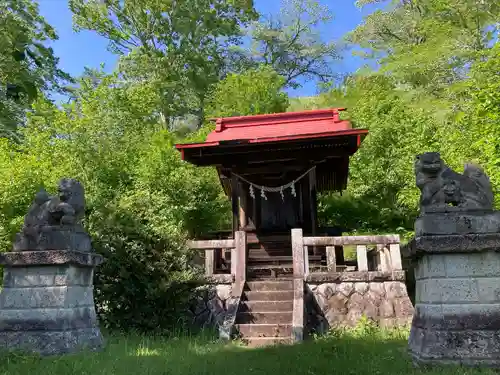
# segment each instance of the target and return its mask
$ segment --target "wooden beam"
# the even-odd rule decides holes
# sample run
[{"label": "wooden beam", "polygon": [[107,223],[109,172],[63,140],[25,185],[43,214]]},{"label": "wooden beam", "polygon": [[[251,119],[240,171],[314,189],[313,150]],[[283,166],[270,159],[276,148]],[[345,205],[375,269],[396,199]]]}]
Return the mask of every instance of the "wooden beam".
[{"label": "wooden beam", "polygon": [[247,225],[247,211],[248,213],[246,188],[242,183],[239,183],[239,215],[239,229],[244,229]]},{"label": "wooden beam", "polygon": [[222,248],[222,249],[235,247],[235,243],[232,239],[230,240],[210,240],[192,241],[188,241],[188,247],[192,249],[215,249]]},{"label": "wooden beam", "polygon": [[255,203],[254,223],[257,232],[261,229],[262,217],[262,204],[260,195],[259,193],[254,191],[255,197],[254,199]]},{"label": "wooden beam", "polygon": [[226,167],[233,165],[244,165],[256,162],[275,162],[278,160],[291,159],[308,161],[310,160],[317,161],[321,161],[328,157],[345,157],[353,154],[356,149],[343,147],[337,148],[302,149],[274,150],[260,150],[253,152],[240,153],[227,150],[226,152],[218,154],[209,154],[203,155],[194,154],[190,156],[189,161],[194,164],[201,166],[216,165],[220,165]]},{"label": "wooden beam", "polygon": [[[316,174],[314,169],[309,172],[308,178],[309,180],[310,193],[309,191],[310,197],[310,201],[311,223],[311,230],[312,236],[316,236],[317,230],[317,199],[316,178]],[[313,254],[318,256],[318,251],[317,247],[313,246]]]},{"label": "wooden beam", "polygon": [[303,163],[299,163],[293,158],[289,164],[289,165],[282,163],[267,163],[263,165],[253,167],[249,166],[243,166],[236,168],[235,172],[240,175],[264,174],[283,173],[289,171],[295,171],[299,172],[304,171],[309,167]]},{"label": "wooden beam", "polygon": [[232,218],[232,225],[233,233],[234,233],[239,230],[239,210],[238,187],[238,180],[236,176],[237,175],[232,174],[231,177],[231,188]]},{"label": "wooden beam", "polygon": [[304,245],[311,246],[331,246],[354,245],[358,245],[383,244],[383,245],[400,243],[400,239],[399,235],[375,235],[371,236],[344,236],[322,237],[303,237]]}]

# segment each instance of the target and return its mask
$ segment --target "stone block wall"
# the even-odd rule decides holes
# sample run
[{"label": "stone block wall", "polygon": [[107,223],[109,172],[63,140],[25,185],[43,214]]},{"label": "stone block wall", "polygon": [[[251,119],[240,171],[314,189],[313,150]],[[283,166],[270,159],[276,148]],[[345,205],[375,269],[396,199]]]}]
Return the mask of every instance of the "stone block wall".
[{"label": "stone block wall", "polygon": [[410,349],[420,361],[443,360],[468,364],[499,364],[498,355],[500,348],[498,333],[500,326],[500,253],[493,251],[478,252],[468,253],[426,254],[421,257],[416,268],[416,309],[410,339]]},{"label": "stone block wall", "polygon": [[218,327],[223,323],[227,309],[227,302],[231,295],[231,284],[213,284],[209,285],[206,285],[199,288],[197,297],[192,305],[189,313],[195,326],[202,327]]},{"label": "stone block wall", "polygon": [[377,323],[381,326],[388,327],[410,324],[413,316],[413,306],[409,298],[404,280],[404,271],[387,274],[375,281],[373,275],[381,272],[367,272],[365,277],[360,277],[358,272],[349,281],[349,273],[343,274],[343,280],[339,278],[330,280],[326,278],[321,282],[310,279],[306,285],[305,297],[306,317],[306,327],[308,332],[324,333],[330,328],[342,326],[355,326],[363,315]]},{"label": "stone block wall", "polygon": [[21,349],[25,347],[36,347],[38,352],[42,354],[50,354],[72,352],[78,347],[89,346],[94,349],[102,346],[102,337],[98,328],[96,312],[94,307],[92,278],[93,274],[93,268],[68,265],[45,266],[13,267],[6,267],[4,271],[4,278],[3,289],[0,295],[0,347],[15,349]]}]

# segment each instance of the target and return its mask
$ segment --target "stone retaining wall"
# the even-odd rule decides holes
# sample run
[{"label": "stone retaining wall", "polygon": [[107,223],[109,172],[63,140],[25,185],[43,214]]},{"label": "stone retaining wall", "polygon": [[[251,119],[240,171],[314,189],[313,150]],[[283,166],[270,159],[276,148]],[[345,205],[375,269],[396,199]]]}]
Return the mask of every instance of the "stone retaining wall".
[{"label": "stone retaining wall", "polygon": [[384,327],[389,327],[401,325],[410,325],[413,314],[413,306],[409,298],[404,279],[404,271],[390,273],[372,272],[365,273],[364,277],[357,272],[352,275],[345,273],[341,278],[334,275],[319,277],[309,276],[304,297],[306,312],[306,326],[308,333],[324,333],[330,328],[342,326],[354,326],[363,315]]},{"label": "stone retaining wall", "polygon": [[231,293],[231,284],[211,284],[200,287],[198,296],[195,301],[193,301],[190,311],[190,317],[195,326],[202,327],[219,327],[223,322],[227,309],[227,301],[230,297]]}]

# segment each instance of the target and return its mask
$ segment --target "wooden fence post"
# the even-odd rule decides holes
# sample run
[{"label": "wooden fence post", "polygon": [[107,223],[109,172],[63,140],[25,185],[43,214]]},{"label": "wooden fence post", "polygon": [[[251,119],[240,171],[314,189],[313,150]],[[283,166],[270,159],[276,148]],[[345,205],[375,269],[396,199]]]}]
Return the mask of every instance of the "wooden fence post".
[{"label": "wooden fence post", "polygon": [[304,276],[307,276],[309,273],[309,253],[308,248],[307,246],[303,246],[304,260]]},{"label": "wooden fence post", "polygon": [[326,249],[327,270],[332,272],[336,272],[336,255],[335,246],[327,246]]},{"label": "wooden fence post", "polygon": [[377,246],[378,257],[380,261],[379,260],[380,271],[384,272],[388,272],[391,271],[390,256],[389,252],[386,246],[387,245],[379,244]]},{"label": "wooden fence post", "polygon": [[206,249],[205,252],[205,275],[209,277],[213,275],[214,274],[215,262],[215,258],[214,254],[215,250],[213,249]]},{"label": "wooden fence post", "polygon": [[367,247],[368,246],[362,245],[357,245],[357,255],[358,271],[368,271]]},{"label": "wooden fence post", "polygon": [[246,236],[246,231],[235,231],[235,251],[236,255],[234,272],[235,270],[235,282],[244,283],[246,280]]},{"label": "wooden fence post", "polygon": [[402,270],[402,262],[400,248],[400,244],[390,244],[389,247],[391,262],[392,270]]},{"label": "wooden fence post", "polygon": [[292,244],[293,266],[293,274],[294,278],[304,278],[305,264],[304,251],[303,236],[303,232],[301,228],[296,228],[291,230]]}]

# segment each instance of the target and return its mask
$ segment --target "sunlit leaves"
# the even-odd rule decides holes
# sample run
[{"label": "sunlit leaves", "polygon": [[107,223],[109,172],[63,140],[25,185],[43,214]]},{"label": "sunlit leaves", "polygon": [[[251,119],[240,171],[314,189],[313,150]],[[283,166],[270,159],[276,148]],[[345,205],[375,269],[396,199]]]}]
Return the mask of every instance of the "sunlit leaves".
[{"label": "sunlit leaves", "polygon": [[257,69],[252,69],[240,74],[230,74],[222,81],[217,85],[209,101],[207,112],[207,116],[212,118],[275,113],[287,111],[288,103],[288,95],[281,90],[283,86],[285,79],[277,74],[273,69],[267,66],[263,66]]},{"label": "sunlit leaves", "polygon": [[29,0],[5,0],[0,2],[0,136],[4,136],[15,140],[19,140],[18,128],[24,124],[24,115],[30,104],[39,94],[61,89],[66,82],[71,80],[69,76],[57,67],[58,58],[54,56],[52,49],[46,46],[45,42],[57,39],[56,32],[39,13],[37,3]]}]

